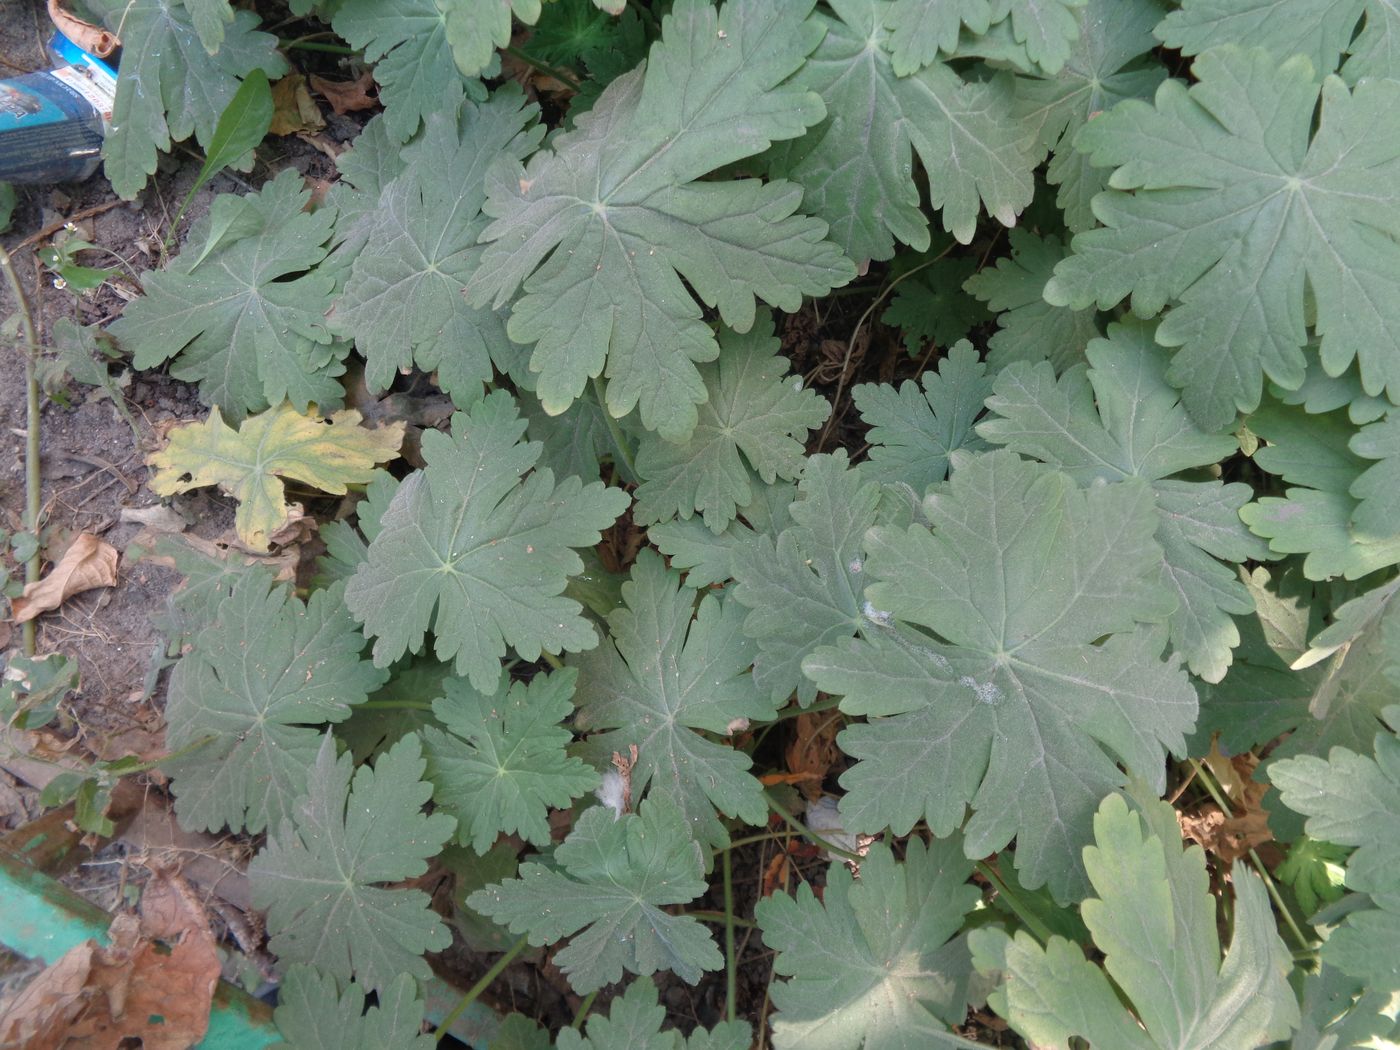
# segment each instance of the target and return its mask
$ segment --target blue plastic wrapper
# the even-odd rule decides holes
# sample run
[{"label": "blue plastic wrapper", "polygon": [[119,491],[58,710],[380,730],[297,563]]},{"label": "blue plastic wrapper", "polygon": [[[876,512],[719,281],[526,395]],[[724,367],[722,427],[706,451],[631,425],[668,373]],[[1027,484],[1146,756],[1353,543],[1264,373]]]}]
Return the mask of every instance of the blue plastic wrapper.
[{"label": "blue plastic wrapper", "polygon": [[110,125],[117,73],[100,59],[83,50],[59,33],[50,43],[50,53],[57,64],[55,68],[0,81],[0,183],[48,183],[84,179],[98,168],[105,129]]}]

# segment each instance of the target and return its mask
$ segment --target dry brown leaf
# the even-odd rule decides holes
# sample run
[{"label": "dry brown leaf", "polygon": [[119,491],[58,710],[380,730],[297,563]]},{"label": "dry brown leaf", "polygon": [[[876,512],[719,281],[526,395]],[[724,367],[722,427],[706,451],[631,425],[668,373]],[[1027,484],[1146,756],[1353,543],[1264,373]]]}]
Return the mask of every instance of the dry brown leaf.
[{"label": "dry brown leaf", "polygon": [[325,98],[337,115],[373,108],[379,104],[378,96],[370,94],[374,82],[371,74],[367,69],[354,81],[332,81],[313,74],[309,79],[310,87]]},{"label": "dry brown leaf", "polygon": [[114,34],[100,27],[85,21],[65,10],[58,0],[47,0],[47,12],[52,22],[66,37],[81,48],[101,58],[109,57],[116,49],[120,42]]},{"label": "dry brown leaf", "polygon": [[325,126],[325,122],[307,87],[306,78],[300,74],[291,74],[274,83],[271,90],[275,111],[268,132],[274,135],[287,135],[302,132],[319,130]]},{"label": "dry brown leaf", "polygon": [[1217,776],[1226,787],[1231,809],[1230,817],[1215,803],[1205,803],[1194,813],[1178,813],[1178,820],[1185,835],[1227,863],[1232,863],[1274,839],[1262,801],[1271,787],[1253,780],[1253,773],[1258,764],[1258,758],[1249,753],[1229,758],[1219,756],[1229,770],[1229,776],[1222,778]]},{"label": "dry brown leaf", "polygon": [[172,881],[157,875],[146,887],[140,919],[126,913],[115,918],[109,930],[110,945],[103,947],[91,939],[74,948],[38,976],[10,1002],[0,1005],[0,1044],[21,1046],[29,1050],[58,1050],[62,1047],[114,1050],[128,1040],[139,1039],[146,1050],[185,1050],[201,1042],[208,1027],[209,1007],[221,972],[214,939],[201,912]]},{"label": "dry brown leaf", "polygon": [[808,801],[814,801],[822,796],[821,785],[829,770],[840,758],[840,751],[836,744],[836,736],[844,725],[844,719],[839,712],[801,713],[795,720],[793,737],[785,749],[785,759],[789,772],[803,775],[802,779],[794,781]]},{"label": "dry brown leaf", "polygon": [[73,542],[47,577],[25,587],[22,596],[11,601],[15,622],[22,623],[32,620],[44,612],[54,610],[73,595],[95,588],[116,586],[119,552],[111,545],[91,534],[81,533]]}]

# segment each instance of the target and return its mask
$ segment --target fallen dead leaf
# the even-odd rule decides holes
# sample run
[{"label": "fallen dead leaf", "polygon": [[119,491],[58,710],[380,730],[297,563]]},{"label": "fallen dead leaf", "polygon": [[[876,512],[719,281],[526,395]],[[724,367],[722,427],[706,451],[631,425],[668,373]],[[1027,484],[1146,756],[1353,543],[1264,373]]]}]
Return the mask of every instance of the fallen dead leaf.
[{"label": "fallen dead leaf", "polygon": [[112,54],[120,43],[116,35],[100,27],[85,21],[65,10],[59,0],[47,0],[47,13],[57,28],[70,40],[83,49],[101,58],[106,58]]},{"label": "fallen dead leaf", "polygon": [[793,735],[785,750],[785,759],[789,772],[800,777],[787,782],[796,784],[809,803],[822,797],[822,782],[831,768],[840,759],[840,751],[836,744],[836,737],[844,725],[844,717],[838,712],[801,713],[795,720]]},{"label": "fallen dead leaf", "polygon": [[274,135],[287,135],[302,132],[319,130],[325,126],[325,122],[307,87],[306,78],[300,74],[292,74],[282,78],[273,85],[271,90],[275,111],[268,132]]},{"label": "fallen dead leaf", "polygon": [[1229,772],[1226,776],[1216,775],[1226,790],[1231,810],[1229,817],[1215,802],[1205,803],[1193,813],[1178,813],[1178,821],[1185,836],[1228,863],[1232,863],[1274,839],[1262,801],[1271,787],[1252,779],[1259,760],[1250,753],[1226,758],[1213,747],[1212,754],[1217,755]]},{"label": "fallen dead leaf", "polygon": [[11,600],[15,622],[23,623],[35,618],[44,612],[56,609],[70,597],[91,589],[115,586],[117,579],[118,550],[90,533],[81,533],[73,542],[47,577],[25,587],[22,596]]},{"label": "fallen dead leaf", "polygon": [[13,999],[0,1004],[0,1045],[24,1047],[28,1050],[58,1050],[62,1047],[114,1050],[128,1040],[139,1039],[146,1050],[184,1050],[201,1042],[207,1029],[211,1002],[221,971],[214,940],[201,910],[171,880],[157,874],[144,891],[141,918],[126,913],[115,918],[109,930],[110,945],[103,947],[91,939],[71,950],[32,981]]},{"label": "fallen dead leaf", "polygon": [[332,81],[313,74],[309,79],[310,87],[325,98],[337,115],[373,108],[379,104],[378,96],[369,94],[374,84],[371,72],[367,70],[353,81]]}]

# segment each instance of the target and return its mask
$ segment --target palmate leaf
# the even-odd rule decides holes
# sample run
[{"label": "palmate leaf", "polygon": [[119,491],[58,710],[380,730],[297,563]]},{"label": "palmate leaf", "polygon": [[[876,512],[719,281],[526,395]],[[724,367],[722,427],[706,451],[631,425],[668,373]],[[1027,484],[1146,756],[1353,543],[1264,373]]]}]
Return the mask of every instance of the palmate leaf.
[{"label": "palmate leaf", "polygon": [[634,518],[642,525],[701,515],[711,532],[721,533],[755,494],[750,482],[750,469],[767,485],[781,479],[794,481],[803,471],[806,433],[822,424],[830,414],[830,404],[812,389],[803,389],[801,376],[787,377],[788,360],[780,355],[771,316],[763,310],[751,331],[743,335],[724,330],[720,336],[720,355],[716,362],[702,364],[698,369],[710,399],[700,407],[697,426],[686,443],[675,444],[657,436],[644,435],[637,450],[636,468],[642,482],[635,491]]},{"label": "palmate leaf", "polygon": [[507,362],[516,355],[505,331],[504,315],[468,305],[461,294],[482,253],[476,242],[487,221],[480,215],[486,168],[501,155],[522,159],[536,146],[545,129],[536,124],[537,110],[516,90],[501,90],[482,105],[464,101],[456,118],[450,110],[429,115],[423,136],[401,151],[406,168],[383,188],[377,204],[347,236],[359,246],[342,293],[329,318],[334,331],[353,340],[366,359],[365,380],[372,391],[385,390],[410,364],[437,374],[438,385],[462,407],[479,398],[492,373],[492,362]]},{"label": "palmate leaf", "polygon": [[1083,309],[1052,306],[1042,296],[1057,264],[1065,257],[1067,251],[1056,236],[1043,237],[1023,229],[1012,229],[1009,234],[1011,253],[967,280],[964,288],[997,313],[998,330],[988,340],[987,364],[993,373],[1016,361],[1049,361],[1058,372],[1083,361],[1088,341],[1101,335],[1097,310],[1091,306]]},{"label": "palmate leaf", "polygon": [[1086,0],[896,0],[883,22],[891,31],[890,49],[897,75],[903,77],[933,62],[940,51],[948,56],[957,51],[961,32],[982,35],[995,23],[1006,22],[1012,38],[1025,51],[1029,60],[1052,76],[1060,71],[1082,31],[1074,9],[1084,4]]},{"label": "palmate leaf", "polygon": [[[194,134],[202,147],[210,143],[217,121],[237,91],[242,77],[257,68],[273,79],[285,73],[288,65],[276,49],[277,37],[257,30],[258,16],[248,11],[232,13],[218,0],[89,0],[88,6],[107,29],[119,35],[123,46],[111,126],[103,141],[104,171],[119,196],[132,200],[155,171],[158,153]],[[217,51],[208,48],[217,36]]]},{"label": "palmate leaf", "polygon": [[337,757],[334,739],[327,733],[307,774],[307,794],[272,832],[268,844],[249,864],[253,904],[266,910],[270,949],[285,963],[308,962],[344,984],[353,976],[366,990],[387,990],[402,973],[424,981],[431,975],[422,952],[446,948],[451,941],[446,927],[431,909],[428,894],[416,889],[389,889],[379,885],[419,877],[455,829],[454,819],[443,814],[424,815],[422,808],[431,795],[431,785],[421,779],[424,768],[418,737],[409,735],[380,755],[374,766],[354,768],[350,754]]},{"label": "palmate leaf", "polygon": [[172,783],[180,825],[190,830],[261,832],[265,828],[277,829],[307,787],[308,770],[315,759],[324,722],[341,722],[388,677],[360,657],[364,641],[344,607],[342,587],[316,592],[304,606],[286,586],[273,584],[269,572],[251,571],[239,577],[230,594],[219,602],[214,619],[193,637],[191,646],[172,672],[166,706],[166,742],[172,753],[211,738],[191,753],[161,764]]},{"label": "palmate leaf", "polygon": [[753,680],[779,705],[795,692],[803,707],[815,700],[816,686],[802,674],[802,659],[818,647],[854,637],[862,623],[862,598],[865,579],[862,552],[865,531],[876,524],[881,487],[865,473],[850,469],[846,451],[810,457],[797,500],[787,509],[793,525],[758,537],[734,558],[735,600],[751,609],[744,621],[744,632],[758,642],[759,651],[754,660]]},{"label": "palmate leaf", "polygon": [[500,833],[516,833],[538,847],[549,846],[548,808],[564,808],[599,785],[597,772],[564,751],[574,735],[562,722],[572,714],[576,671],[567,668],[552,675],[539,674],[527,684],[515,681],[487,696],[458,678],[444,681],[445,695],[433,703],[433,712],[447,731],[425,727],[423,737],[436,805],[457,820],[458,840],[484,855]]},{"label": "palmate leaf", "polygon": [[[336,8],[330,21],[335,31],[374,64],[374,74],[385,108],[383,125],[391,138],[401,143],[411,137],[430,113],[443,109],[451,110],[464,96],[481,97],[485,93],[475,76],[485,68],[469,68],[481,51],[476,44],[466,44],[463,54],[474,56],[461,68],[454,57],[454,35],[465,42],[464,30],[475,35],[469,23],[473,7],[496,17],[510,0],[397,0],[392,5],[376,0],[343,0]],[[507,31],[510,14],[506,8]]]},{"label": "palmate leaf", "polygon": [[215,484],[239,501],[234,523],[240,539],[253,550],[266,551],[270,538],[289,518],[283,479],[292,479],[332,494],[345,494],[349,484],[369,482],[374,475],[376,464],[397,458],[405,427],[400,421],[374,429],[360,427],[360,413],[345,409],[326,418],[303,414],[285,403],[279,407],[246,419],[236,431],[224,423],[216,406],[204,422],[181,425],[170,429],[166,446],[148,460],[155,470],[149,485],[156,494],[167,496]]},{"label": "palmate leaf", "polygon": [[[796,486],[787,482],[765,485],[755,480],[752,484],[754,499],[739,510],[739,516],[722,533],[714,534],[698,520],[674,521],[648,528],[648,538],[668,559],[673,568],[685,570],[685,585],[698,589],[729,581],[735,577],[743,552],[752,548],[764,534],[776,535],[790,523],[789,508],[796,495]],[[805,469],[812,469],[810,459]]]},{"label": "palmate leaf", "polygon": [[704,971],[719,969],[724,961],[709,932],[693,917],[672,915],[662,910],[667,905],[687,903],[706,891],[701,845],[693,839],[682,815],[667,801],[652,797],[642,801],[637,813],[617,817],[604,805],[585,810],[553,856],[558,869],[531,862],[521,865],[519,878],[488,886],[468,896],[467,906],[508,925],[513,932],[527,934],[531,944],[546,945],[569,935],[573,940],[553,957],[576,991],[585,994],[621,978],[624,971],[644,976],[668,968],[693,985]]},{"label": "palmate leaf", "polygon": [[420,1034],[425,1011],[414,979],[405,973],[378,991],[376,1004],[365,1009],[366,994],[363,986],[351,982],[341,993],[334,978],[309,966],[295,965],[289,968],[279,987],[278,1005],[272,1018],[285,1042],[273,1043],[273,1050],[433,1050],[437,1043],[430,1035]]},{"label": "palmate leaf", "polygon": [[655,984],[645,980],[633,980],[623,995],[613,1000],[606,1017],[595,1014],[588,1019],[586,1037],[571,1028],[561,1030],[557,1044],[558,1050],[746,1050],[752,1044],[752,1031],[747,1023],[736,1021],[719,1022],[712,1030],[697,1026],[689,1038],[672,1029],[662,1030],[667,1011],[658,1004]]},{"label": "palmate leaf", "polygon": [[1352,524],[1365,534],[1382,535],[1400,526],[1400,409],[1389,411],[1384,420],[1363,427],[1349,442],[1350,450],[1365,459],[1377,461],[1350,485],[1349,494],[1360,501],[1352,516]]},{"label": "palmate leaf", "polygon": [[805,208],[830,223],[831,237],[857,262],[892,257],[896,240],[922,251],[929,247],[930,235],[912,165],[916,152],[928,176],[930,204],[943,212],[943,227],[964,244],[971,240],[981,208],[1009,227],[1032,198],[1034,158],[1027,154],[1025,137],[1011,118],[1013,84],[1008,74],[980,83],[965,82],[945,64],[935,62],[909,77],[897,77],[886,49],[889,0],[834,0],[835,19],[821,18],[827,35],[792,82],[818,93],[826,105],[827,119],[798,141],[773,151],[770,169],[803,185]]},{"label": "palmate leaf", "polygon": [[1080,856],[1098,800],[1124,780],[1118,761],[1162,788],[1164,749],[1180,754],[1197,711],[1196,695],[1177,659],[1162,660],[1166,631],[1139,625],[1165,620],[1176,602],[1161,580],[1161,548],[1153,538],[1159,522],[1151,489],[1138,478],[1081,489],[1067,474],[999,451],[963,457],[946,488],[924,500],[931,527],[875,528],[866,534],[866,630],[858,641],[817,649],[802,665],[821,690],[840,695],[842,711],[882,717],[844,731],[837,743],[859,762],[844,774],[842,812],[848,830],[904,834],[922,817],[936,836],[948,835],[960,825],[969,803],[974,811],[964,830],[969,856],[984,857],[1017,838],[1016,859],[1022,882],[1030,890],[1047,883],[1058,898],[1068,899],[1084,888]]},{"label": "palmate leaf", "polygon": [[1353,449],[1358,440],[1365,444],[1366,430],[1359,435],[1342,410],[1314,415],[1268,402],[1247,421],[1251,430],[1268,443],[1255,452],[1254,459],[1259,466],[1290,484],[1282,497],[1265,496],[1243,508],[1240,517],[1279,554],[1307,554],[1302,567],[1308,579],[1324,580],[1339,576],[1354,580],[1400,562],[1400,521],[1381,521],[1382,531],[1376,534],[1358,526],[1356,519],[1363,503],[1352,492],[1359,485],[1368,492],[1362,480],[1374,466]]},{"label": "palmate leaf", "polygon": [[964,282],[976,271],[977,260],[970,258],[930,260],[926,267],[901,280],[880,320],[885,324],[899,328],[905,350],[912,355],[921,354],[925,345],[931,342],[936,346],[951,346],[966,336],[973,327],[989,320],[989,313],[963,289]]},{"label": "palmate leaf", "polygon": [[542,652],[575,651],[597,645],[597,636],[576,602],[561,595],[568,577],[584,567],[574,548],[591,547],[628,504],[623,491],[569,477],[556,485],[550,470],[530,471],[540,456],[539,444],[519,442],[525,426],[510,395],[500,390],[454,418],[452,437],[434,430],[423,434],[422,453],[427,466],[404,479],[380,520],[380,531],[370,544],[367,559],[347,585],[346,604],[375,639],[374,660],[383,667],[407,652],[421,652],[428,629],[433,631],[435,656],[454,664],[481,692],[495,692],[500,678],[500,660],[509,644],[526,660],[536,660]]},{"label": "palmate leaf", "polygon": [[960,341],[939,364],[936,371],[925,371],[921,378],[922,386],[908,379],[897,389],[888,384],[861,384],[852,388],[852,397],[863,421],[871,426],[866,438],[871,444],[868,464],[861,472],[877,481],[907,483],[920,497],[931,485],[946,479],[951,455],[959,449],[980,450],[987,446],[973,430],[973,424],[982,413],[985,399],[992,393],[992,377],[969,342]]},{"label": "palmate leaf", "polygon": [[1117,794],[1105,798],[1094,819],[1095,844],[1084,848],[1084,860],[1095,894],[1082,904],[1081,915],[1105,957],[1104,967],[1137,1015],[1133,1018],[1100,968],[1086,960],[1080,947],[1055,935],[1044,948],[1024,931],[1011,938],[998,929],[975,930],[969,937],[977,969],[997,975],[1001,985],[990,997],[995,1010],[1036,1046],[1064,1048],[1072,1036],[1084,1037],[1092,1046],[1125,1050],[1252,1050],[1288,1035],[1300,1022],[1297,1002],[1287,980],[1293,961],[1277,932],[1263,883],[1242,863],[1234,866],[1235,916],[1232,944],[1222,963],[1213,900],[1201,848],[1183,850],[1173,809],[1153,798],[1137,813]]},{"label": "palmate leaf", "polygon": [[1349,601],[1336,611],[1333,623],[1312,640],[1312,647],[1293,666],[1322,664],[1323,673],[1317,678],[1307,702],[1311,718],[1303,719],[1291,736],[1271,754],[1274,759],[1324,754],[1338,747],[1363,755],[1370,754],[1384,709],[1395,701],[1400,684],[1400,580],[1392,580]]},{"label": "palmate leaf", "polygon": [[803,193],[795,184],[752,180],[695,182],[703,175],[766,149],[773,141],[798,136],[824,115],[820,99],[798,86],[782,84],[821,38],[821,25],[807,17],[815,0],[776,4],[763,0],[732,0],[718,10],[705,0],[678,0],[645,67],[616,79],[575,129],[558,135],[524,167],[506,162],[493,169],[485,212],[495,219],[483,235],[490,243],[467,291],[473,305],[513,303],[508,332],[518,342],[536,344],[530,364],[541,402],[551,414],[565,410],[593,376],[607,375],[607,409],[620,418],[640,403],[642,423],[673,442],[688,439],[707,393],[693,363],[715,359],[719,351],[713,332],[701,319],[700,302],[716,307],[723,322],[740,333],[754,326],[757,298],[793,312],[804,294],[819,295],[851,279],[855,269],[825,237],[825,223],[795,214]]},{"label": "palmate leaf", "polygon": [[[1281,794],[1284,805],[1307,816],[1307,835],[1339,845],[1358,847],[1347,864],[1347,887],[1369,895],[1374,907],[1350,912],[1342,925],[1331,933],[1322,949],[1323,959],[1376,990],[1400,990],[1400,954],[1394,949],[1400,942],[1400,736],[1383,730],[1374,737],[1374,758],[1335,746],[1326,757],[1303,755],[1272,764],[1269,775]],[[1400,726],[1400,707],[1391,706],[1383,715],[1393,728]]]},{"label": "palmate leaf", "polygon": [[1307,55],[1317,69],[1326,73],[1335,70],[1342,55],[1348,55],[1341,74],[1352,84],[1366,76],[1394,78],[1400,71],[1400,10],[1387,0],[1185,0],[1180,9],[1168,15],[1156,32],[1166,45],[1191,56],[1210,47],[1228,43],[1266,48],[1282,60],[1296,53]]},{"label": "palmate leaf", "polygon": [[702,731],[728,737],[735,722],[772,718],[776,707],[748,674],[757,647],[740,630],[746,612],[732,599],[706,595],[695,610],[695,596],[653,551],[643,550],[622,590],[625,607],[608,616],[609,638],[598,650],[570,659],[579,671],[577,728],[584,731],[607,730],[593,734],[588,746],[605,760],[613,751],[626,755],[633,744],[639,748],[631,783],[635,798],[645,790],[684,816],[686,832],[711,845],[727,844],[728,835],[714,810],[760,825],[768,814],[760,783],[749,773],[748,755],[704,737]]},{"label": "palmate leaf", "polygon": [[[1178,299],[1156,332],[1159,343],[1178,348],[1168,378],[1183,389],[1187,408],[1205,428],[1222,429],[1258,405],[1265,374],[1286,389],[1299,387],[1305,375],[1305,317],[1314,301],[1322,362],[1328,373],[1338,374],[1357,358],[1365,392],[1400,397],[1400,297],[1391,294],[1400,260],[1400,81],[1366,80],[1351,91],[1335,77],[1318,84],[1314,69],[1302,55],[1280,63],[1265,51],[1221,47],[1200,56],[1191,67],[1198,83],[1189,88],[1174,80],[1161,84],[1153,105],[1129,99],[1089,123],[1075,140],[1097,166],[1115,166],[1109,191],[1095,199],[1094,212],[1105,227],[1077,235],[1044,295],[1054,305],[1111,307],[1131,293],[1134,313],[1147,318]],[[1312,130],[1320,96],[1321,116]]]},{"label": "palmate leaf", "polygon": [[310,194],[298,172],[287,169],[256,193],[219,196],[208,214],[192,227],[183,251],[163,270],[142,275],[145,295],[130,302],[110,331],[133,354],[136,369],[149,369],[173,358],[172,376],[199,384],[201,398],[233,421],[286,400],[304,412],[312,402],[323,408],[339,406],[345,394],[336,378],[345,371],[341,361],[349,347],[335,345],[324,315],[332,303],[336,280],[316,268],[325,258],[335,219],[334,208],[305,211]]},{"label": "palmate leaf", "polygon": [[1180,403],[1180,393],[1166,381],[1166,353],[1154,345],[1151,325],[1134,322],[1110,325],[1108,338],[1093,341],[1088,347],[1089,368],[1075,367],[1056,380],[1051,365],[1013,364],[997,376],[987,419],[978,425],[978,433],[988,441],[1055,466],[1085,484],[1139,477],[1152,484],[1161,516],[1156,538],[1163,548],[1162,577],[1179,601],[1169,621],[1173,646],[1185,656],[1192,671],[1210,683],[1223,678],[1240,637],[1232,616],[1253,612],[1253,601],[1232,567],[1219,563],[1267,558],[1268,548],[1246,529],[1238,514],[1253,494],[1249,485],[1179,479],[1173,476],[1226,459],[1238,448],[1234,436],[1205,433],[1194,423]]},{"label": "palmate leaf", "polygon": [[1325,963],[1319,973],[1304,977],[1301,998],[1302,1020],[1298,1031],[1289,1045],[1289,1050],[1365,1050],[1386,1044],[1375,1037],[1390,1037],[1392,1042],[1400,1030],[1388,991],[1367,986]]},{"label": "palmate leaf", "polygon": [[949,1030],[965,1020],[971,963],[965,937],[958,935],[966,915],[980,900],[978,889],[967,882],[973,868],[956,839],[941,839],[926,847],[918,838],[910,840],[904,862],[896,863],[887,845],[876,843],[861,863],[858,883],[842,861],[830,866],[821,901],[804,881],[793,898],[779,892],[760,901],[755,913],[766,944],[777,951],[773,970],[789,979],[772,984],[774,1047],[820,1050],[922,1050],[927,1047],[972,1047]]},{"label": "palmate leaf", "polygon": [[1096,115],[1129,98],[1148,99],[1168,73],[1160,63],[1142,58],[1157,46],[1152,31],[1166,11],[1161,0],[1091,0],[1074,12],[1080,33],[1059,73],[1049,78],[1017,77],[1015,115],[1052,155],[1046,176],[1049,183],[1059,187],[1056,200],[1063,212],[1066,227],[1073,232],[1087,230],[1097,224],[1091,209],[1092,198],[1107,186],[1107,173],[1092,166],[1088,157],[1072,148],[1076,133]]}]

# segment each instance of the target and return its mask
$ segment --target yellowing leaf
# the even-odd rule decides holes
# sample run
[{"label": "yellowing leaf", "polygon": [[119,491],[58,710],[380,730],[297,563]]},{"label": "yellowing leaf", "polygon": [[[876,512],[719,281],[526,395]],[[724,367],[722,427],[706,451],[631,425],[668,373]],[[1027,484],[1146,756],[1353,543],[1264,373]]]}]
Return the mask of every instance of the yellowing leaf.
[{"label": "yellowing leaf", "polygon": [[267,550],[269,536],[289,519],[282,478],[293,479],[329,493],[344,494],[348,484],[368,482],[375,465],[396,457],[403,438],[404,423],[398,422],[373,430],[360,427],[361,414],[350,409],[326,417],[304,415],[286,404],[245,420],[236,431],[223,421],[217,406],[206,420],[172,429],[166,448],[148,460],[156,472],[150,483],[153,490],[164,497],[215,483],[240,501],[234,524],[241,540],[254,550]]}]

